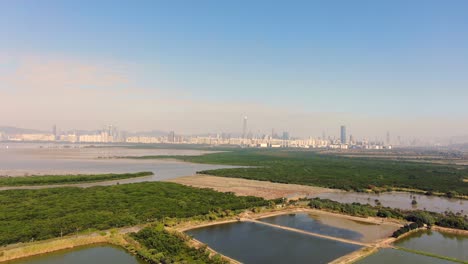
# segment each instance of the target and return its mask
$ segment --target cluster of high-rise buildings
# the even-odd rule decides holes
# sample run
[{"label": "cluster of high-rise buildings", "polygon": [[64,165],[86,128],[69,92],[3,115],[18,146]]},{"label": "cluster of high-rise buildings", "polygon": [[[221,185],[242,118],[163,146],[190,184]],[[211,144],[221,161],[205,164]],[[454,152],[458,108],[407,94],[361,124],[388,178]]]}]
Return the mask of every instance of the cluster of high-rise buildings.
[{"label": "cluster of high-rise buildings", "polygon": [[7,141],[16,141],[20,142],[22,141],[29,142],[33,141],[44,142],[63,142],[76,143],[80,142],[89,143],[110,143],[125,142],[125,138],[124,134],[118,131],[117,128],[111,125],[105,126],[104,129],[91,133],[63,132],[59,133],[55,124],[52,129],[51,133],[14,133],[8,135],[0,132],[0,140]]},{"label": "cluster of high-rise buildings", "polygon": [[341,149],[359,148],[362,149],[386,149],[391,148],[389,135],[387,132],[387,142],[370,141],[365,139],[361,140],[357,140],[351,135],[347,137],[346,125],[340,126],[340,134],[339,138],[322,136],[323,137],[296,138],[292,138],[287,131],[277,134],[273,128],[270,134],[254,134],[247,131],[247,117],[243,117],[242,132],[240,135],[233,135],[225,133],[200,136],[194,135],[180,135],[172,131],[163,136],[127,136],[114,126],[110,125],[106,126],[101,130],[90,133],[91,132],[59,132],[55,125],[50,133],[28,133],[8,135],[0,133],[0,140],[17,141],[59,142],[78,143],[121,143],[144,144],[187,144],[220,145],[233,145],[245,147],[270,148],[318,148]]}]

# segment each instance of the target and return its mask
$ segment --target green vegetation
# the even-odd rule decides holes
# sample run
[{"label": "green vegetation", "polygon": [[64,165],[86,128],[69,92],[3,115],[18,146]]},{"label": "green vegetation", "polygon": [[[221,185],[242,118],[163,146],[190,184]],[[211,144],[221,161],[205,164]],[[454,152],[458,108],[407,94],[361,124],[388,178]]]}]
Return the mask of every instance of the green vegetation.
[{"label": "green vegetation", "polygon": [[139,172],[137,173],[109,174],[85,175],[61,175],[39,176],[33,176],[11,177],[0,177],[0,186],[23,186],[44,185],[67,184],[84,183],[105,181],[125,179],[138,177],[149,176],[154,174],[151,172]]},{"label": "green vegetation", "polygon": [[286,150],[236,150],[229,152],[214,153],[200,156],[151,156],[135,157],[139,159],[171,158],[198,163],[223,164],[247,166],[253,166],[249,168],[236,168],[201,171],[201,173],[219,176],[241,178],[275,182],[319,186],[339,189],[360,191],[371,189],[376,191],[389,190],[393,188],[402,188],[423,190],[429,193],[438,192],[446,193],[451,196],[468,195],[468,182],[464,181],[468,174],[468,166],[445,165],[425,163],[365,158],[352,158],[318,154],[310,151]]},{"label": "green vegetation", "polygon": [[432,253],[411,249],[400,247],[396,247],[397,249],[411,253],[432,257],[445,260],[454,262],[459,263],[464,263],[466,264],[466,262],[455,258],[444,256],[439,255]]},{"label": "green vegetation", "polygon": [[[468,218],[466,217],[458,216],[452,213],[443,214],[418,210],[413,211],[409,210],[394,209],[389,207],[376,206],[372,206],[368,204],[352,203],[352,204],[336,202],[328,199],[316,198],[309,200],[309,206],[312,208],[346,214],[356,216],[366,217],[370,216],[377,217],[403,219],[415,223],[419,226],[423,226],[425,224],[429,226],[436,225],[444,227],[459,229],[464,230],[468,230]],[[406,232],[410,229],[414,229],[414,225],[409,228]]]},{"label": "green vegetation", "polygon": [[212,264],[224,264],[230,263],[223,259],[220,255],[210,256],[209,252],[205,246],[196,249],[188,245],[188,237],[181,233],[174,233],[164,230],[164,226],[160,226],[156,227],[147,227],[136,233],[129,235],[138,242],[143,248],[131,250],[131,251],[135,251],[138,256],[150,263],[188,263],[201,264],[205,263]]},{"label": "green vegetation", "polygon": [[421,222],[415,222],[417,223],[413,223],[405,225],[397,230],[393,232],[392,237],[398,238],[400,236],[412,230],[415,230],[424,226],[425,225]]},{"label": "green vegetation", "polygon": [[222,193],[207,189],[200,189],[172,183],[160,182],[141,183],[83,188],[68,187],[64,188],[54,188],[35,190],[12,190],[0,192],[0,245],[46,239],[89,230],[102,230],[119,227],[129,226],[161,220],[168,218],[188,218],[192,217],[203,220],[231,214],[242,209],[268,205],[268,201],[254,197],[238,197],[229,193]]}]

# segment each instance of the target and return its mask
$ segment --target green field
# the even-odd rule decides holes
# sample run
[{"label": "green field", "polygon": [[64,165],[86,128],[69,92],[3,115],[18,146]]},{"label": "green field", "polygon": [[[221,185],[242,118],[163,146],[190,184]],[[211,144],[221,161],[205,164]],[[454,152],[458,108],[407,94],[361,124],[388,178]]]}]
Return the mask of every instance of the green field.
[{"label": "green field", "polygon": [[0,177],[0,186],[26,186],[43,185],[66,184],[85,183],[105,181],[125,179],[138,177],[149,176],[154,174],[151,172],[140,172],[136,173],[110,174],[82,175],[55,175],[33,176],[9,177]]},{"label": "green field", "polygon": [[468,195],[468,182],[462,180],[468,179],[468,166],[445,165],[426,163],[365,158],[353,158],[328,155],[321,155],[311,151],[277,150],[236,150],[236,151],[216,153],[199,156],[151,156],[137,157],[141,159],[171,158],[198,163],[223,164],[249,166],[255,166],[250,168],[219,169],[199,172],[211,175],[251,179],[284,183],[290,183],[319,186],[339,189],[360,191],[366,189],[407,188],[435,192],[449,193],[449,195]]},{"label": "green field", "polygon": [[201,189],[189,187],[173,183],[157,182],[126,184],[102,187],[80,188],[71,187],[34,190],[12,190],[0,192],[0,245],[46,239],[89,230],[102,230],[119,227],[129,226],[171,218],[183,218],[196,217],[214,219],[218,216],[232,214],[234,211],[269,204],[266,200],[254,197],[238,197],[232,194],[222,193],[207,189]]}]

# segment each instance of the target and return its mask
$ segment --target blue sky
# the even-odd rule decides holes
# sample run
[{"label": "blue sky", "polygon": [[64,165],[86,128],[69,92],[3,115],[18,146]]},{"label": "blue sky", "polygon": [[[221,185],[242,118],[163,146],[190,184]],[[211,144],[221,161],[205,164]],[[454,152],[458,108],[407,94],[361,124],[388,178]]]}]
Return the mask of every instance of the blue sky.
[{"label": "blue sky", "polygon": [[[132,86],[183,97],[194,102],[259,105],[271,108],[283,108],[302,113],[342,113],[377,118],[468,118],[468,1],[262,1],[41,1],[0,1],[0,52],[8,55],[0,67],[0,74],[9,75],[8,69],[15,67],[17,57],[26,54],[48,59],[55,58],[108,67],[129,79],[129,90]],[[86,84],[88,89],[100,89],[99,85]]]}]

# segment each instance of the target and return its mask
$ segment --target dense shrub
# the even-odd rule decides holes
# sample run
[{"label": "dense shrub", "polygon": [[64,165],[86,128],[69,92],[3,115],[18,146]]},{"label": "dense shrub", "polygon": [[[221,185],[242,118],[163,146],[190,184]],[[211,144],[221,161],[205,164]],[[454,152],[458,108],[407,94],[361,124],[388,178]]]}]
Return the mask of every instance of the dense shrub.
[{"label": "dense shrub", "polygon": [[237,210],[268,205],[268,201],[254,197],[238,197],[232,194],[226,194],[207,189],[199,189],[168,182],[148,182],[142,183],[86,188],[55,188],[36,190],[13,190],[0,192],[0,245],[51,238],[78,232],[89,229],[95,229],[102,230],[117,227],[127,226],[164,219],[168,217],[176,218],[199,217],[214,217],[227,215]]},{"label": "dense shrub", "polygon": [[[390,190],[394,188],[410,188],[423,190],[429,193],[438,192],[446,193],[450,197],[458,195],[468,195],[468,182],[463,181],[468,175],[468,168],[454,165],[446,165],[404,161],[367,158],[352,158],[319,154],[308,151],[287,150],[283,151],[257,150],[233,150],[233,151],[209,154],[200,156],[167,156],[169,157],[197,163],[227,164],[249,166],[255,166],[250,168],[234,168],[203,171],[199,173],[220,176],[242,178],[275,182],[320,186],[339,189],[359,191],[370,188],[375,191]],[[144,159],[158,158],[164,158],[164,156],[137,157]]]},{"label": "dense shrub", "polygon": [[320,209],[356,216],[361,216],[365,217],[370,216],[375,216],[387,218],[392,218],[403,219],[415,223],[419,226],[423,226],[425,224],[429,226],[434,225],[434,224],[439,226],[464,230],[468,230],[468,219],[449,212],[443,214],[418,210],[405,210],[389,208],[390,207],[373,206],[366,204],[353,203],[351,204],[341,203],[327,199],[314,198],[308,201],[311,208]]},{"label": "dense shrub", "polygon": [[153,263],[188,263],[201,264],[206,263],[211,264],[224,264],[230,263],[218,256],[210,257],[206,247],[194,248],[187,245],[187,240],[183,234],[171,233],[165,230],[161,227],[147,227],[136,233],[130,235],[144,247],[141,249],[137,250],[137,254],[148,262]]},{"label": "dense shrub", "polygon": [[94,182],[116,180],[124,179],[147,176],[153,175],[153,172],[139,172],[137,173],[108,174],[106,174],[66,175],[49,175],[35,176],[13,177],[0,177],[0,186],[16,186],[39,185],[67,184],[79,183]]}]

